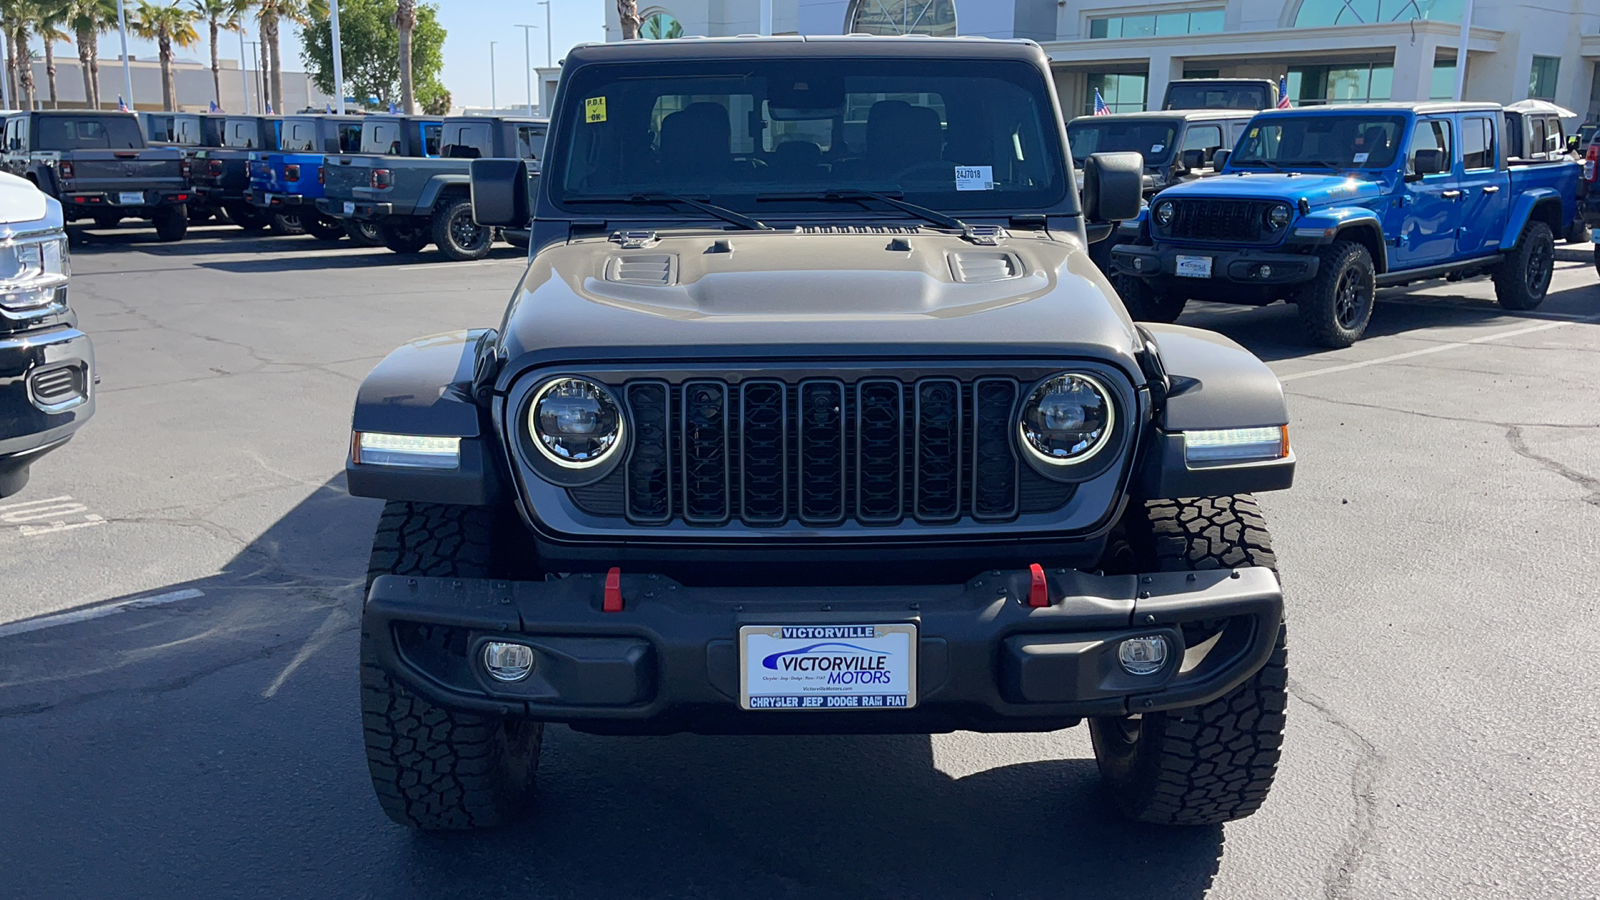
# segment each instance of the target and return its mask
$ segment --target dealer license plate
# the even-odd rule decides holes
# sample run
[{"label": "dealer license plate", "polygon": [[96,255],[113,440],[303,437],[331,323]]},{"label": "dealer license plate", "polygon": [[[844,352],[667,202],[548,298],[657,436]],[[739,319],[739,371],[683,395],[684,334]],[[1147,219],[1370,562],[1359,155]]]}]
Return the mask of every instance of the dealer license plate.
[{"label": "dealer license plate", "polygon": [[917,626],[909,623],[881,625],[840,625],[742,626],[740,630],[741,708],[748,710],[802,710],[905,709],[916,704],[916,676]]},{"label": "dealer license plate", "polygon": [[1190,256],[1178,255],[1175,261],[1175,274],[1180,277],[1203,278],[1211,278],[1213,258],[1205,256]]},{"label": "dealer license plate", "polygon": [[142,205],[145,201],[145,195],[141,192],[119,192],[118,197],[118,203],[121,205]]},{"label": "dealer license plate", "polygon": [[345,201],[343,204],[343,211],[345,215],[353,215],[355,212],[355,204],[350,201]]}]

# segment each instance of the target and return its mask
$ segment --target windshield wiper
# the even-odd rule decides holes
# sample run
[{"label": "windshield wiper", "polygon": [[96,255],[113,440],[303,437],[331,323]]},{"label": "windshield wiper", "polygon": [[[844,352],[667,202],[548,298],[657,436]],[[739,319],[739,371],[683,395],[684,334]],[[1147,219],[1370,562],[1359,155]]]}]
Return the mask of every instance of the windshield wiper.
[{"label": "windshield wiper", "polygon": [[865,200],[876,200],[940,226],[969,234],[973,232],[973,226],[955,217],[939,211],[902,200],[900,191],[884,192],[853,188],[836,188],[813,192],[803,192],[760,194],[755,197],[757,202],[792,200],[813,200],[855,202],[860,203]]},{"label": "windshield wiper", "polygon": [[606,196],[586,196],[565,198],[563,202],[574,204],[601,203],[676,203],[688,206],[749,230],[774,230],[761,221],[737,212],[694,197],[660,191],[649,191]]}]

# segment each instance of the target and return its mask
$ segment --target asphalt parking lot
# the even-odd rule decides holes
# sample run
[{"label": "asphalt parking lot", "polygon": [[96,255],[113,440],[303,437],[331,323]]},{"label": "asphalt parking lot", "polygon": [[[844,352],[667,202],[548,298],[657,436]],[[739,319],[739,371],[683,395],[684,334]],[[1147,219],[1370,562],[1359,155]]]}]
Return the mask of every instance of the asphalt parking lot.
[{"label": "asphalt parking lot", "polygon": [[[1345,351],[1312,351],[1295,343],[1295,310],[1195,306],[1180,321],[1225,332],[1270,362],[1289,390],[1300,476],[1294,491],[1263,496],[1289,597],[1291,698],[1283,767],[1264,811],[1229,827],[1167,830],[1122,824],[1100,794],[1086,730],[1022,736],[750,738],[596,738],[554,727],[546,736],[537,814],[518,827],[482,835],[420,836],[390,824],[372,799],[360,742],[355,658],[361,588],[378,502],[349,498],[341,486],[351,404],[359,380],[392,346],[417,335],[497,322],[523,257],[502,244],[487,261],[456,265],[298,238],[255,239],[208,227],[171,246],[132,226],[74,248],[74,303],[98,350],[102,377],[97,416],[73,443],[38,466],[27,492],[0,502],[0,897],[127,897],[682,897],[1591,898],[1600,896],[1600,700],[1600,401],[1600,292],[1589,246],[1560,246],[1552,295],[1536,314],[1504,314],[1485,281],[1382,293],[1367,340]],[[109,614],[22,621],[105,603],[125,603]]]}]

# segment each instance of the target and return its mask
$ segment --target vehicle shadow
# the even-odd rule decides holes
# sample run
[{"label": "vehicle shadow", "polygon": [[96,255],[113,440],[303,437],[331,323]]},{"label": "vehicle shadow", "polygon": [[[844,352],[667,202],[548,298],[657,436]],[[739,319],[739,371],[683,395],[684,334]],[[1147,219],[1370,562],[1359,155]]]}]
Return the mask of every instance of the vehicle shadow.
[{"label": "vehicle shadow", "polygon": [[0,773],[0,871],[6,871],[7,897],[173,896],[560,897],[1205,897],[1225,850],[1223,828],[1165,829],[1124,823],[1110,807],[1078,739],[1061,736],[593,737],[552,725],[547,732],[537,798],[529,820],[495,832],[421,835],[389,823],[373,801],[361,745],[354,660],[366,555],[379,504],[349,497],[336,475],[252,541],[215,575],[138,594],[182,600],[0,638],[0,745],[9,749]]}]

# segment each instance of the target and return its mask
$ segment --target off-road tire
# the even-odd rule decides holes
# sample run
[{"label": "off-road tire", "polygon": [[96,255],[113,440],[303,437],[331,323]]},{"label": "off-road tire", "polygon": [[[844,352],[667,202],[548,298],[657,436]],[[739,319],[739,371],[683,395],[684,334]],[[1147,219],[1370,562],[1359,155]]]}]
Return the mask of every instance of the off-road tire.
[{"label": "off-road tire", "polygon": [[421,252],[431,240],[427,225],[401,225],[379,224],[378,229],[383,245],[395,253],[414,254]]},{"label": "off-road tire", "polygon": [[[391,636],[363,631],[361,638],[361,703],[365,743],[370,775],[380,806],[394,822],[423,830],[461,830],[492,827],[519,818],[530,807],[544,724],[438,706],[401,684],[379,661],[376,646]],[[475,577],[489,577],[493,574],[494,513],[485,508],[389,501],[377,527],[369,567],[368,583],[382,574]],[[445,640],[442,628],[424,638]]]},{"label": "off-road tire", "polygon": [[432,239],[443,256],[454,261],[467,261],[481,259],[488,255],[493,241],[493,229],[479,225],[473,220],[471,200],[466,198],[447,200],[434,212],[431,222]]},{"label": "off-road tire", "polygon": [[[1285,722],[1287,670],[1286,627],[1280,622],[1274,652],[1264,667],[1223,697],[1201,706],[1125,718],[1111,717],[1090,718],[1089,725],[1098,767],[1117,807],[1128,819],[1170,825],[1214,825],[1252,815],[1264,802],[1275,778]],[[1150,501],[1131,507],[1124,520],[1135,563],[1146,570],[1177,571],[1276,565],[1265,523],[1253,498],[1247,494],[1228,497]]]},{"label": "off-road tire", "polygon": [[1336,349],[1350,346],[1361,338],[1369,324],[1375,303],[1376,273],[1371,254],[1365,246],[1351,241],[1338,241],[1318,251],[1319,263],[1317,275],[1299,288],[1294,297],[1305,337],[1313,345]]},{"label": "off-road tire", "polygon": [[1159,292],[1144,279],[1131,275],[1119,272],[1110,279],[1129,314],[1134,320],[1170,324],[1177,320],[1185,308],[1188,297]]},{"label": "off-road tire", "polygon": [[356,245],[364,247],[378,247],[384,245],[383,238],[379,228],[376,223],[367,222],[351,219],[347,219],[342,222],[346,234]]},{"label": "off-road tire", "polygon": [[1544,222],[1530,221],[1512,249],[1495,269],[1493,277],[1497,301],[1505,309],[1513,311],[1525,311],[1534,309],[1541,304],[1549,290],[1553,274],[1554,254],[1554,239],[1550,227]]},{"label": "off-road tire", "polygon": [[1589,243],[1593,238],[1592,228],[1580,218],[1575,218],[1568,228],[1564,238],[1565,242],[1569,244],[1576,244]]},{"label": "off-road tire", "polygon": [[272,214],[270,222],[270,229],[275,234],[283,236],[291,236],[304,234],[306,230],[304,223],[304,215],[299,212],[281,212]]},{"label": "off-road tire", "polygon": [[337,242],[345,238],[347,234],[345,227],[336,220],[329,219],[317,214],[308,212],[303,219],[306,232],[319,240],[329,242]]},{"label": "off-road tire", "polygon": [[186,235],[189,225],[187,212],[183,204],[157,207],[153,212],[152,219],[159,241],[165,243],[181,241]]},{"label": "off-road tire", "polygon": [[230,203],[223,208],[231,222],[245,232],[252,233],[259,232],[267,228],[271,223],[271,215],[266,211],[257,208],[245,203]]}]

